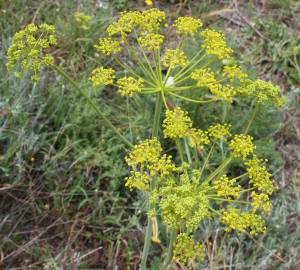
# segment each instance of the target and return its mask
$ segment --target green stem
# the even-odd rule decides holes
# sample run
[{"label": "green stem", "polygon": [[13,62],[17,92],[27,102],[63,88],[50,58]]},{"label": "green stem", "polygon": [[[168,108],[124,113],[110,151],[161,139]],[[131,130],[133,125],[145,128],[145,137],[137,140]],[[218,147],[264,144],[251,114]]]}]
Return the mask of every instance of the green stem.
[{"label": "green stem", "polygon": [[221,165],[213,172],[205,179],[205,182],[209,182],[210,181],[215,177],[221,173],[228,165],[230,163],[232,159],[230,156],[229,158],[225,159]]},{"label": "green stem", "polygon": [[[152,226],[152,222],[150,217],[148,217],[147,220],[147,225],[145,239],[144,244],[142,257],[140,266],[140,270],[146,270],[147,268],[147,260],[149,252],[151,242]],[[162,100],[161,93],[158,93],[157,96],[155,108],[154,119],[152,133],[152,138],[157,137],[158,135],[159,127],[160,123],[160,119],[162,104]],[[150,205],[149,205],[150,210],[154,206]]]},{"label": "green stem", "polygon": [[221,198],[213,196],[209,196],[209,194],[207,197],[213,200],[225,202],[233,202],[241,204],[251,204],[251,202],[243,201],[236,200],[226,199]]},{"label": "green stem", "polygon": [[188,98],[184,96],[179,95],[171,92],[166,92],[169,94],[181,99],[191,102],[201,104],[209,103],[217,101],[215,100],[217,99],[213,98],[208,100],[196,100]]},{"label": "green stem", "polygon": [[179,139],[176,140],[176,146],[180,157],[182,164],[184,162],[184,158],[182,149]]},{"label": "green stem", "polygon": [[256,115],[258,111],[259,105],[256,101],[255,103],[254,107],[255,106],[251,114],[247,125],[244,131],[244,134],[247,134],[251,126]]},{"label": "green stem", "polygon": [[147,220],[147,225],[145,239],[143,250],[143,252],[140,266],[140,270],[146,270],[147,268],[147,260],[149,252],[151,241],[152,227],[152,223],[151,218],[148,217]]},{"label": "green stem", "polygon": [[156,137],[158,136],[158,132],[160,124],[160,118],[162,106],[162,98],[161,93],[158,93],[157,96],[155,108],[154,119],[152,133],[152,138]]},{"label": "green stem", "polygon": [[51,65],[51,68],[65,78],[77,91],[80,95],[84,97],[87,102],[95,111],[102,119],[107,127],[111,129],[125,144],[131,148],[133,147],[132,143],[127,140],[117,129],[111,122],[101,111],[98,107],[96,103],[93,102],[93,101],[87,93],[81,88],[78,85],[64,70],[59,67],[55,65]]},{"label": "green stem", "polygon": [[161,269],[162,270],[168,269],[167,268],[172,261],[173,257],[173,251],[174,243],[176,239],[177,234],[176,230],[173,229],[171,232],[171,235],[169,243],[167,256],[163,265]]}]

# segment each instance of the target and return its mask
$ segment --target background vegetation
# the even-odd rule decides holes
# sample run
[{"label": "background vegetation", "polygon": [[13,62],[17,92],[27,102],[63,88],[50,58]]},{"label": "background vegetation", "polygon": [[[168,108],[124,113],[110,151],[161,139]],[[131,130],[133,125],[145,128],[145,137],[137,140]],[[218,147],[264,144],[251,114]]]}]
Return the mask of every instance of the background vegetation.
[{"label": "background vegetation", "polygon": [[[6,52],[14,33],[30,22],[47,22],[57,26],[59,43],[52,52],[58,63],[68,68],[82,87],[92,95],[102,109],[121,130],[133,130],[142,137],[147,137],[149,130],[147,126],[152,116],[152,101],[136,97],[130,102],[108,90],[95,92],[86,78],[91,70],[99,64],[105,65],[111,60],[97,55],[93,46],[102,35],[107,24],[122,10],[133,8],[144,9],[144,1],[116,0],[111,1],[91,0],[79,1],[37,0],[0,1],[0,205],[0,269],[137,269],[142,250],[145,216],[139,209],[144,206],[139,204],[141,194],[131,193],[123,187],[123,178],[128,172],[123,160],[124,152],[122,142],[106,129],[94,113],[61,78],[45,70],[40,84],[32,84],[27,78],[17,81],[6,71]],[[156,6],[166,11],[170,19],[179,15],[191,15],[201,18],[205,24],[224,31],[242,66],[252,75],[281,85],[287,98],[287,103],[282,113],[266,108],[261,111],[256,123],[250,131],[255,138],[258,151],[269,159],[269,166],[274,174],[279,189],[272,198],[274,206],[272,213],[267,219],[268,233],[257,238],[224,233],[217,224],[203,224],[198,236],[209,251],[200,269],[300,269],[300,173],[299,169],[300,151],[300,2],[296,0],[243,1],[226,0],[220,1],[204,0],[166,1],[154,1]],[[217,115],[215,106],[203,111],[190,108],[197,126],[204,126]],[[77,10],[93,17],[87,30],[80,28],[73,15]],[[231,120],[236,130],[242,125],[247,109],[242,107]],[[155,261],[161,254],[162,246],[156,245],[151,252],[152,264],[149,269],[157,269]]]}]

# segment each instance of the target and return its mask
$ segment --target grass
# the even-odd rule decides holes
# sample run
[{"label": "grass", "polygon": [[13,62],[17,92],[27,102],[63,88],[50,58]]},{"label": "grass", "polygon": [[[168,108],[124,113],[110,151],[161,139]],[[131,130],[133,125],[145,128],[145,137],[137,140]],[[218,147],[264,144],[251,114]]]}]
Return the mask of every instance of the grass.
[{"label": "grass", "polygon": [[[0,1],[0,31],[1,35],[0,66],[0,91],[1,95],[0,108],[0,209],[0,265],[5,269],[116,269],[138,269],[142,249],[145,220],[145,215],[140,211],[142,194],[130,193],[123,185],[123,179],[128,170],[122,161],[125,153],[123,143],[110,132],[90,109],[62,79],[44,71],[41,83],[35,86],[25,78],[21,82],[15,81],[5,68],[5,54],[14,32],[31,21],[57,24],[59,35],[59,44],[53,52],[61,65],[67,66],[82,88],[86,89],[98,103],[102,110],[131,139],[131,131],[139,132],[141,138],[148,136],[152,106],[152,99],[136,97],[130,102],[108,91],[93,92],[89,83],[84,79],[98,63],[106,64],[110,60],[96,55],[93,46],[116,11],[112,8],[121,9],[134,6],[137,1],[116,1],[105,9],[98,7],[95,1],[74,2],[70,1],[56,2],[44,0],[36,1]],[[202,17],[206,25],[225,30],[232,46],[239,52],[235,57],[255,76],[280,83],[286,93],[287,103],[282,113],[265,108],[261,110],[256,124],[250,131],[255,137],[260,154],[267,157],[278,184],[278,191],[272,198],[274,205],[272,214],[267,218],[268,234],[257,238],[224,233],[218,224],[210,223],[202,224],[197,238],[207,246],[208,252],[199,269],[300,269],[299,253],[300,239],[299,149],[300,131],[299,104],[300,90],[299,53],[294,55],[294,48],[299,45],[300,4],[295,1],[269,1],[265,4],[242,1],[191,1],[162,1],[158,5],[169,12],[171,17],[177,14],[191,14]],[[91,26],[87,32],[79,29],[72,17],[72,13],[79,10],[93,16]],[[196,126],[206,126],[223,107],[219,106],[195,114]],[[237,124],[233,128],[239,130],[248,111],[246,103],[230,121]],[[159,245],[151,250],[152,264],[149,269],[158,269],[157,262],[163,248]],[[161,238],[165,239],[167,233],[161,230]],[[189,108],[192,113],[196,108]],[[141,0],[138,5],[143,8]],[[181,269],[174,265],[173,269]]]}]

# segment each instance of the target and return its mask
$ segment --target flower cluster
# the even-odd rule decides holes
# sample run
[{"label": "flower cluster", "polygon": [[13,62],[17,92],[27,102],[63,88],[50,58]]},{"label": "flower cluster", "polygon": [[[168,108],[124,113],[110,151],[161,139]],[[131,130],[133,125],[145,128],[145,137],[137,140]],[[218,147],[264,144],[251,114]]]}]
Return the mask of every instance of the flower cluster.
[{"label": "flower cluster", "polygon": [[162,44],[164,40],[164,36],[159,34],[154,33],[150,33],[143,36],[139,37],[138,36],[138,41],[141,47],[150,51],[152,51],[160,49],[161,45]]},{"label": "flower cluster", "polygon": [[227,231],[236,230],[241,232],[244,233],[249,229],[251,234],[255,235],[259,233],[263,233],[267,230],[266,229],[264,221],[260,215],[250,212],[241,212],[237,209],[233,207],[228,207],[228,209],[222,212],[221,222],[227,225],[228,226],[224,229]]},{"label": "flower cluster", "polygon": [[150,9],[141,12],[135,11],[123,12],[118,20],[119,21],[114,22],[107,27],[107,32],[109,36],[113,36],[118,35],[120,36],[120,40],[123,44],[126,40],[127,36],[131,33],[139,30],[147,34],[157,32],[159,29],[161,24],[165,19],[165,13],[156,9]]},{"label": "flower cluster", "polygon": [[236,183],[236,179],[230,179],[225,175],[221,177],[213,182],[213,186],[216,191],[217,196],[227,198],[227,197],[231,197],[235,199],[237,199],[240,197],[241,187],[240,185],[235,185]]},{"label": "flower cluster", "polygon": [[196,69],[191,75],[191,79],[195,80],[197,81],[197,85],[201,87],[203,86],[207,86],[216,84],[217,82],[215,75],[211,70],[210,68],[202,69],[204,68],[198,68],[200,69]]},{"label": "flower cluster", "polygon": [[115,77],[115,72],[112,68],[108,68],[101,67],[94,69],[92,72],[92,74],[89,79],[90,79],[94,87],[95,86],[109,85],[113,84],[113,81]]},{"label": "flower cluster", "polygon": [[200,222],[206,218],[210,217],[209,200],[203,186],[199,185],[199,176],[200,172],[196,170],[193,170],[190,177],[186,172],[180,175],[179,183],[171,179],[166,186],[162,186],[158,193],[161,197],[159,205],[161,210],[163,219],[169,228],[178,229],[181,227],[185,227],[188,232],[194,232],[198,227]]},{"label": "flower cluster", "polygon": [[252,154],[255,148],[253,144],[253,138],[249,135],[241,134],[237,135],[237,133],[231,141],[229,145],[232,151],[232,155],[235,157],[241,157],[244,159],[245,159],[250,155],[248,154]]},{"label": "flower cluster", "polygon": [[225,67],[224,65],[223,71],[226,77],[230,80],[234,80],[236,79],[241,81],[245,80],[248,76],[247,74],[242,72],[240,68],[236,65],[231,65],[233,66],[227,65]]},{"label": "flower cluster", "polygon": [[216,123],[218,124],[211,125],[208,130],[209,135],[214,139],[218,140],[219,139],[223,139],[227,137],[231,136],[231,134],[229,130],[231,126],[230,124],[224,124]]},{"label": "flower cluster", "polygon": [[224,85],[224,86],[220,84],[211,84],[213,85],[209,85],[209,89],[212,94],[216,96],[216,98],[221,99],[227,101],[231,103],[233,100],[234,95],[235,97],[235,89],[230,85]]},{"label": "flower cluster", "polygon": [[196,19],[192,17],[180,17],[174,22],[174,26],[176,30],[179,34],[185,35],[189,35],[194,36],[197,31],[203,24],[201,20],[200,19]]},{"label": "flower cluster", "polygon": [[220,59],[225,59],[230,57],[232,53],[232,49],[231,49],[227,47],[225,39],[224,34],[214,30],[206,29],[200,33],[200,36],[204,39],[202,47],[207,53],[207,54],[214,55]]},{"label": "flower cluster", "polygon": [[107,55],[115,54],[120,52],[121,51],[121,47],[119,42],[109,37],[105,38],[98,39],[100,40],[99,41],[98,45],[95,45],[95,48],[101,52]]},{"label": "flower cluster", "polygon": [[188,262],[193,261],[197,259],[202,259],[203,257],[203,247],[200,243],[196,242],[192,239],[192,237],[185,233],[182,233],[177,236],[176,241],[174,248],[174,258],[178,261],[185,264],[188,264]]},{"label": "flower cluster", "polygon": [[258,159],[256,155],[253,155],[252,159],[247,160],[245,163],[251,184],[260,191],[262,192],[266,192],[268,194],[272,194],[274,190],[274,186],[272,180],[271,181],[272,174],[268,172],[266,166],[262,165],[264,160],[260,159]]},{"label": "flower cluster", "polygon": [[188,66],[188,59],[184,52],[180,49],[178,48],[173,50],[171,49],[167,49],[164,55],[162,62],[165,67],[168,67],[173,68],[178,65],[178,66],[185,67],[187,64]]},{"label": "flower cluster", "polygon": [[253,200],[251,204],[254,212],[259,209],[261,209],[265,212],[268,213],[270,213],[272,205],[270,201],[269,202],[269,198],[268,194],[262,193],[259,194],[255,192],[251,192],[251,196],[252,200]]},{"label": "flower cluster", "polygon": [[284,97],[281,96],[281,91],[279,87],[280,86],[274,86],[272,83],[261,80],[258,80],[254,81],[246,81],[245,84],[238,88],[238,92],[243,96],[255,98],[256,99],[258,103],[270,103],[275,105],[281,107],[284,105],[285,101]]},{"label": "flower cluster", "polygon": [[163,125],[164,131],[164,137],[167,138],[176,139],[186,137],[189,135],[191,127],[192,127],[192,122],[188,115],[187,116],[187,112],[183,111],[180,107],[178,107],[173,110],[167,110],[166,113],[166,119],[165,117],[162,127]]},{"label": "flower cluster", "polygon": [[135,93],[141,92],[141,87],[142,87],[144,82],[143,79],[140,78],[136,79],[132,77],[125,77],[118,79],[117,84],[119,88],[119,91],[122,96],[131,96]]},{"label": "flower cluster", "polygon": [[8,50],[7,57],[7,67],[9,71],[16,70],[15,74],[17,78],[21,78],[26,71],[31,71],[35,74],[31,76],[31,81],[39,81],[39,76],[38,74],[44,64],[46,66],[52,65],[54,61],[52,56],[44,51],[57,43],[56,37],[54,36],[55,28],[54,26],[46,24],[35,25],[33,24],[29,24],[22,30],[16,33],[13,38],[12,44]]},{"label": "flower cluster", "polygon": [[127,155],[125,159],[128,165],[134,169],[129,177],[125,178],[126,186],[128,186],[131,190],[135,188],[142,190],[149,190],[149,177],[164,177],[168,176],[173,172],[177,172],[178,168],[172,163],[171,156],[162,153],[162,149],[160,144],[157,139],[152,139],[150,140],[146,140],[140,144],[135,146],[133,150]]}]

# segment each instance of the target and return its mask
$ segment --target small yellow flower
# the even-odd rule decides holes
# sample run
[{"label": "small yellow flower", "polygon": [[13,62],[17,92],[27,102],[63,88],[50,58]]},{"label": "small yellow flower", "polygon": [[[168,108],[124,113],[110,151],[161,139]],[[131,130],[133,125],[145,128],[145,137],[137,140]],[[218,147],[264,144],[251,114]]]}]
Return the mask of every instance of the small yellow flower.
[{"label": "small yellow flower", "polygon": [[53,33],[55,32],[55,27],[44,23],[40,25],[29,24],[22,30],[16,33],[13,38],[12,44],[8,50],[7,55],[7,62],[6,66],[9,71],[15,70],[15,74],[17,78],[21,78],[26,71],[30,71],[34,73],[31,77],[31,81],[38,81],[39,79],[38,73],[43,66],[48,66],[54,64],[54,60],[51,55],[46,53],[45,49],[47,49],[56,44],[57,42],[56,38]]},{"label": "small yellow flower", "polygon": [[271,179],[272,175],[268,172],[266,167],[262,165],[263,161],[264,160],[258,159],[255,154],[252,159],[251,159],[246,162],[245,163],[251,184],[260,191],[268,194],[272,194],[274,190],[274,185]]},{"label": "small yellow flower", "polygon": [[236,65],[230,66],[226,65],[228,66],[224,66],[223,71],[225,75],[228,79],[232,81],[232,80],[237,79],[241,81],[247,78],[248,76],[248,75],[242,72],[240,68]]},{"label": "small yellow flower", "polygon": [[152,6],[153,5],[153,1],[151,0],[145,0],[145,4],[149,6]]},{"label": "small yellow flower", "polygon": [[131,171],[131,175],[130,176],[125,178],[125,186],[129,188],[130,191],[132,191],[135,189],[144,190],[148,190],[149,188],[149,179],[147,174],[139,172]]},{"label": "small yellow flower", "polygon": [[146,32],[149,33],[157,32],[159,30],[162,23],[165,19],[166,17],[165,12],[159,10],[155,8],[151,8],[153,9],[149,9],[142,12],[140,17],[139,20],[138,25],[140,29],[141,30]]},{"label": "small yellow flower", "polygon": [[144,48],[150,51],[156,50],[160,49],[161,45],[162,44],[164,40],[164,36],[159,34],[151,33],[149,33],[144,36],[138,37],[138,41],[142,48]]},{"label": "small yellow flower", "polygon": [[193,232],[198,228],[199,224],[203,219],[207,218],[211,215],[209,208],[209,200],[207,196],[203,190],[199,185],[199,170],[194,170],[190,176],[186,171],[180,177],[180,184],[175,184],[174,179],[160,188],[159,191],[161,199],[160,200],[160,207],[163,219],[169,228],[174,229],[180,229],[184,224],[188,232]]},{"label": "small yellow flower", "polygon": [[113,81],[115,77],[115,72],[112,68],[108,68],[100,67],[98,68],[97,68],[92,71],[92,75],[89,78],[95,88],[95,86],[108,85],[113,84]]},{"label": "small yellow flower", "polygon": [[123,44],[126,40],[127,35],[133,31],[138,24],[141,18],[141,12],[137,11],[127,11],[129,12],[125,12],[121,13],[120,17],[117,21],[110,24],[106,30],[106,31],[110,37],[116,35],[120,35],[121,37],[121,41]]},{"label": "small yellow flower", "polygon": [[226,137],[231,136],[231,134],[229,130],[231,126],[232,125],[226,124],[218,124],[220,123],[213,125],[209,127],[208,132],[211,137],[215,139],[224,139]]},{"label": "small yellow flower", "polygon": [[223,197],[233,197],[234,199],[238,199],[240,196],[241,188],[239,185],[235,186],[236,180],[234,179],[230,179],[225,175],[224,175],[213,182],[213,186],[216,191],[218,196]]},{"label": "small yellow flower", "polygon": [[209,84],[208,87],[211,93],[217,97],[215,98],[221,99],[227,101],[231,103],[233,102],[233,98],[236,94],[236,92],[234,88],[232,86],[228,85],[224,85],[224,86],[220,84]]},{"label": "small yellow flower", "polygon": [[183,67],[185,67],[189,62],[187,57],[183,51],[180,49],[178,48],[173,50],[171,49],[167,49],[164,55],[162,62],[165,67],[168,67],[173,68],[177,65]]},{"label": "small yellow flower", "polygon": [[118,79],[117,84],[119,88],[119,91],[122,96],[128,96],[130,97],[135,93],[141,92],[144,81],[140,78],[136,79],[132,77],[125,77]]},{"label": "small yellow flower", "polygon": [[250,212],[241,212],[237,209],[232,207],[228,207],[228,209],[224,211],[222,211],[221,222],[228,226],[225,230],[226,231],[236,230],[241,232],[244,233],[249,229],[250,230],[250,234],[255,235],[258,233],[263,233],[267,230],[266,229],[264,221],[260,215]]},{"label": "small yellow flower", "polygon": [[190,131],[190,129],[192,126],[192,120],[188,117],[187,112],[183,111],[180,107],[178,107],[173,110],[167,110],[166,113],[166,117],[163,122],[163,127],[164,137],[167,138],[176,139],[188,136]]},{"label": "small yellow flower", "polygon": [[200,149],[203,149],[205,145],[210,143],[207,131],[199,130],[201,129],[191,128],[188,134],[188,138],[190,146],[192,147],[196,147]]},{"label": "small yellow flower", "polygon": [[249,136],[251,135],[241,134],[238,135],[236,134],[229,144],[229,148],[230,147],[232,152],[231,152],[233,157],[241,157],[244,159],[246,159],[249,155],[253,153],[255,147],[253,144],[253,137]]},{"label": "small yellow flower", "polygon": [[218,57],[218,58],[222,60],[223,59],[229,58],[232,53],[232,49],[227,47],[227,45],[225,39],[224,34],[214,30],[206,29],[200,33],[200,36],[204,39],[203,43],[202,48],[206,50],[207,54],[214,55]]},{"label": "small yellow flower", "polygon": [[192,17],[180,17],[174,22],[174,26],[179,34],[188,35],[194,36],[197,31],[203,24],[201,20],[200,19],[196,19]]},{"label": "small yellow flower", "polygon": [[95,48],[101,52],[107,55],[116,54],[114,53],[119,53],[121,50],[120,43],[117,41],[109,37],[107,38],[103,38],[99,39],[99,44],[94,46],[96,47]]},{"label": "small yellow flower", "polygon": [[146,140],[137,145],[135,145],[132,151],[127,155],[125,159],[128,165],[132,167],[138,166],[138,165],[143,167],[146,163],[157,163],[159,159],[162,152],[162,148],[158,140],[155,138],[156,139],[152,139]]},{"label": "small yellow flower", "polygon": [[174,256],[175,260],[176,260],[183,264],[187,264],[189,261],[193,261],[197,259],[202,259],[204,255],[203,252],[203,246],[199,243],[195,242],[188,234],[184,233],[181,233],[177,236],[174,248]]},{"label": "small yellow flower", "polygon": [[191,75],[191,77],[192,79],[197,81],[197,85],[201,87],[203,86],[207,86],[213,84],[213,85],[216,84],[217,80],[216,82],[215,74],[209,68],[205,69],[201,68],[197,68]]},{"label": "small yellow flower", "polygon": [[257,102],[260,103],[265,103],[270,102],[268,103],[274,104],[280,107],[282,107],[285,103],[285,99],[281,94],[281,90],[279,86],[274,86],[272,83],[261,80],[255,80],[257,81],[249,82],[244,88],[243,86],[239,88],[239,94],[256,98]]},{"label": "small yellow flower", "polygon": [[269,200],[269,196],[266,194],[262,193],[258,194],[255,192],[251,192],[251,196],[252,200],[253,200],[251,204],[254,212],[258,209],[262,209],[264,212],[269,213],[271,212],[272,203]]}]

